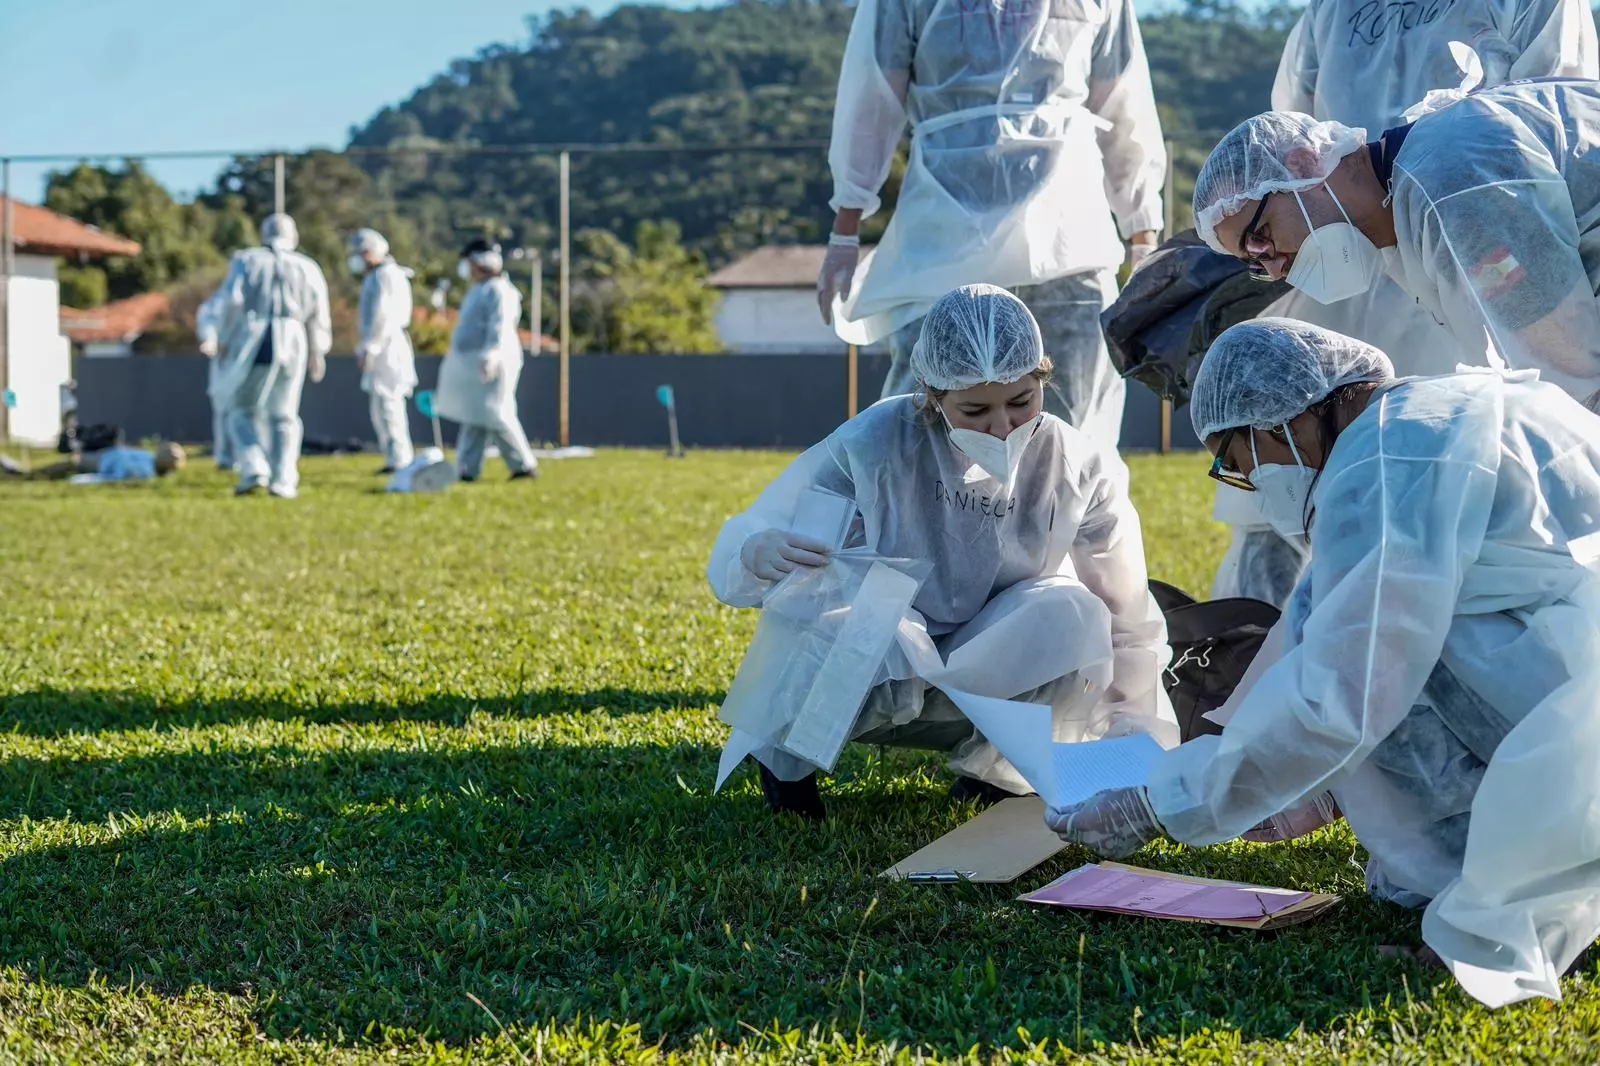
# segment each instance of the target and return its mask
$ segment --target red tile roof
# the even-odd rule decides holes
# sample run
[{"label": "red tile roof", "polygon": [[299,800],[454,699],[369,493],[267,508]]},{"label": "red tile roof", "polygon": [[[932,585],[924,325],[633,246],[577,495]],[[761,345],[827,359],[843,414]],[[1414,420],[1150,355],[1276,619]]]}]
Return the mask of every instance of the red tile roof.
[{"label": "red tile roof", "polygon": [[[42,207],[12,199],[13,245],[18,253],[49,256],[132,256],[140,253],[139,243],[115,236]],[[4,199],[0,197],[0,211],[4,206]]]},{"label": "red tile roof", "polygon": [[74,343],[113,343],[130,341],[146,331],[159,320],[171,315],[172,303],[168,294],[160,292],[142,294],[93,309],[83,310],[63,306],[60,310],[61,329]]}]

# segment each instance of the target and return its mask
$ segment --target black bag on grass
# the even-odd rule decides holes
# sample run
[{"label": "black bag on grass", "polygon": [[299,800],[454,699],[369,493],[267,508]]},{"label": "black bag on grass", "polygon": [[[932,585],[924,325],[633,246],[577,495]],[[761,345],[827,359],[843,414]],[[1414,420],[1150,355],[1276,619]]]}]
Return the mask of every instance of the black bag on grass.
[{"label": "black bag on grass", "polygon": [[1150,589],[1165,617],[1173,657],[1162,679],[1175,710],[1183,742],[1198,736],[1220,734],[1223,728],[1202,716],[1225,703],[1242,679],[1280,613],[1274,605],[1244,597],[1199,602],[1172,586],[1152,579]]}]

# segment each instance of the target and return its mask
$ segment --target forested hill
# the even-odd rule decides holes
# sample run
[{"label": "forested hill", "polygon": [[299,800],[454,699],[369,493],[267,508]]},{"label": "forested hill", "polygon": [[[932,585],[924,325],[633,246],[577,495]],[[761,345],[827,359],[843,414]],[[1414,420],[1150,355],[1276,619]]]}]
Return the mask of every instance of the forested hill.
[{"label": "forested hill", "polygon": [[[525,47],[496,46],[452,67],[409,99],[351,133],[353,147],[499,146],[538,143],[648,142],[665,145],[751,145],[828,139],[838,68],[853,11],[836,0],[742,0],[694,11],[629,5],[601,18],[585,12],[557,13],[530,25],[531,39]],[[810,239],[825,231],[831,187],[822,150],[772,152],[578,155],[573,159],[573,224],[629,236],[639,220],[670,219],[681,224],[685,240],[716,260],[764,241]],[[1194,134],[1211,134],[1266,106],[1273,72],[1291,13],[1281,7],[1247,16],[1240,8],[1202,2],[1141,23],[1168,134],[1185,141],[1180,169],[1191,171],[1206,147]],[[462,233],[490,228],[515,241],[546,241],[557,216],[557,164],[553,158],[487,154],[363,159],[363,164],[428,246],[451,245]]]}]

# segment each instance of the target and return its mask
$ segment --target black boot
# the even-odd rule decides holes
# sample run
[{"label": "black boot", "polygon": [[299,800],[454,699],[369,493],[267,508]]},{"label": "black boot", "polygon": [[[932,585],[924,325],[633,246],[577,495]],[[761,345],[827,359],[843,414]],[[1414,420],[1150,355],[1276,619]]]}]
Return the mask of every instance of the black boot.
[{"label": "black boot", "polygon": [[995,785],[973,778],[958,775],[950,790],[950,799],[956,803],[972,802],[981,810],[1006,799],[1013,798],[1013,794]]},{"label": "black boot", "polygon": [[768,768],[757,762],[763,795],[771,811],[776,814],[793,814],[809,821],[823,821],[825,814],[815,773],[793,782],[780,781]]}]

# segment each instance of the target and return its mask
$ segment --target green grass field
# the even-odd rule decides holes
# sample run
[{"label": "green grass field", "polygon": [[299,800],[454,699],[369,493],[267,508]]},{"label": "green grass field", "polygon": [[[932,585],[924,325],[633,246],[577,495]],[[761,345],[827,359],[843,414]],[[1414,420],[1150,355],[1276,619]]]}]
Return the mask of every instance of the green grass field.
[{"label": "green grass field", "polygon": [[[1152,847],[1135,861],[1168,869],[1338,892],[1348,901],[1326,919],[1272,936],[1034,910],[1012,900],[1087,858],[1071,849],[1010,888],[886,884],[876,872],[972,815],[949,801],[939,757],[851,749],[825,793],[833,816],[821,827],[770,818],[748,772],[717,797],[709,792],[725,730],[714,717],[756,619],[714,602],[702,573],[714,532],[783,466],[779,455],[605,453],[593,460],[550,463],[539,483],[482,482],[436,498],[382,496],[372,458],[308,461],[301,501],[230,500],[226,479],[204,468],[150,487],[0,486],[0,1062],[878,1062],[1058,1058],[1118,1062],[1593,1062],[1600,1058],[1600,996],[1592,963],[1567,981],[1568,1000],[1485,1013],[1440,973],[1379,956],[1379,944],[1420,944],[1417,917],[1366,901],[1355,840],[1341,828],[1287,846]],[[1133,460],[1153,575],[1202,591],[1223,547],[1199,458]]]}]

